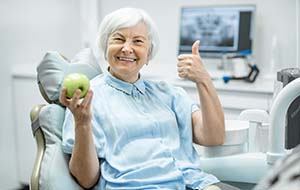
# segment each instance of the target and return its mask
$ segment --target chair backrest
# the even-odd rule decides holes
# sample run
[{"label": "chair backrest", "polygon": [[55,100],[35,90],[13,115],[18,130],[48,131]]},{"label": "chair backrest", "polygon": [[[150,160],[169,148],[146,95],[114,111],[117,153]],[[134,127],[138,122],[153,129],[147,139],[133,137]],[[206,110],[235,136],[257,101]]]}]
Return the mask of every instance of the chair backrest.
[{"label": "chair backrest", "polygon": [[61,189],[68,190],[81,189],[71,176],[68,167],[68,155],[64,154],[61,147],[62,133],[62,127],[64,120],[65,108],[59,104],[59,97],[64,77],[69,73],[78,72],[85,74],[91,79],[102,72],[100,67],[96,60],[94,55],[90,49],[84,49],[78,53],[72,61],[68,61],[67,59],[57,52],[47,52],[43,59],[37,67],[37,79],[40,91],[44,99],[50,104],[36,106],[31,112],[32,130],[37,142],[38,147],[30,184],[31,190],[48,190]]}]

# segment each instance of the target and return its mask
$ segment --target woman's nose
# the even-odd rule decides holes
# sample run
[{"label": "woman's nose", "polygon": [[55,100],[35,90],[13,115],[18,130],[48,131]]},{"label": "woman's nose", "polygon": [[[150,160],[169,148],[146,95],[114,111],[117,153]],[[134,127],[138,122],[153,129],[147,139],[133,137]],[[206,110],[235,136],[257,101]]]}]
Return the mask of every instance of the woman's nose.
[{"label": "woman's nose", "polygon": [[129,53],[129,54],[133,53],[133,48],[132,50],[131,43],[129,42],[125,42],[122,48],[122,52],[125,53]]}]

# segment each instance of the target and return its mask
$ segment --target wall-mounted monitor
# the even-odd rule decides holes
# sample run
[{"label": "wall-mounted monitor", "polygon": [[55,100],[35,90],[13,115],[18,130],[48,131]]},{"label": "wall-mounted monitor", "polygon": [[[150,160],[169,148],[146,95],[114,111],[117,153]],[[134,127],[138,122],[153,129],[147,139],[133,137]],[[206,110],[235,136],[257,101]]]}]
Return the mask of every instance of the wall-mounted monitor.
[{"label": "wall-mounted monitor", "polygon": [[193,42],[199,39],[201,41],[199,49],[202,57],[221,57],[225,53],[252,52],[253,37],[254,29],[254,23],[255,5],[230,5],[226,6],[212,6],[190,7],[181,7],[180,24],[179,54],[184,53],[190,53]]}]

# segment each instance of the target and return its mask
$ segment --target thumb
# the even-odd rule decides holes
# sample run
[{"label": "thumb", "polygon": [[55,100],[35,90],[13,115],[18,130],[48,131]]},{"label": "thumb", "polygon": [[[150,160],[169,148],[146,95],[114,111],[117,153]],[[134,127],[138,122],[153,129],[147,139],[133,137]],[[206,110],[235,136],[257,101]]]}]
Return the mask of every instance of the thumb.
[{"label": "thumb", "polygon": [[192,54],[195,55],[199,55],[199,50],[200,40],[197,40],[193,43],[192,48]]}]

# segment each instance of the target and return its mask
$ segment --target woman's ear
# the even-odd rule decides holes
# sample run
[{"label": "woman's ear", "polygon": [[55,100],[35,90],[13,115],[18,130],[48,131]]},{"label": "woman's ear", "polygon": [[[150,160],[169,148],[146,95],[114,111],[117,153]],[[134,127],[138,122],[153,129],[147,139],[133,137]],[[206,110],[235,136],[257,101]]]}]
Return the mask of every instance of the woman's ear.
[{"label": "woman's ear", "polygon": [[[150,47],[148,52],[147,61],[148,63],[151,58],[151,56],[153,48],[152,44],[151,42]],[[148,64],[147,62],[146,64]]]},{"label": "woman's ear", "polygon": [[104,54],[104,58],[107,62],[108,53],[108,50],[107,49],[108,49],[107,47],[105,51]]},{"label": "woman's ear", "polygon": [[150,50],[147,56],[147,59],[145,64],[148,65],[151,58],[150,55],[151,57],[151,53]]}]

